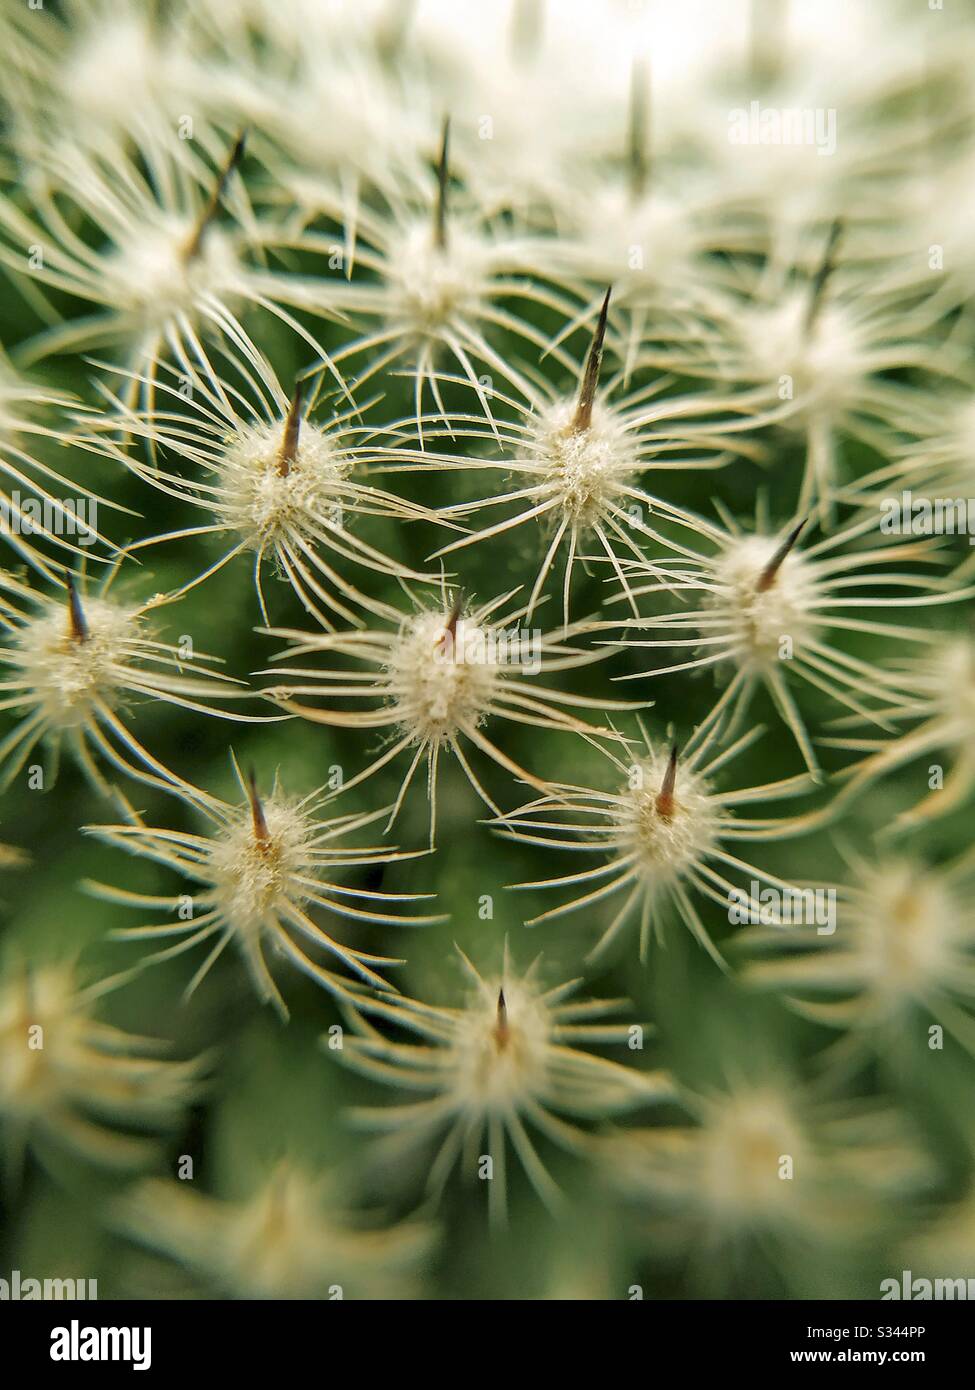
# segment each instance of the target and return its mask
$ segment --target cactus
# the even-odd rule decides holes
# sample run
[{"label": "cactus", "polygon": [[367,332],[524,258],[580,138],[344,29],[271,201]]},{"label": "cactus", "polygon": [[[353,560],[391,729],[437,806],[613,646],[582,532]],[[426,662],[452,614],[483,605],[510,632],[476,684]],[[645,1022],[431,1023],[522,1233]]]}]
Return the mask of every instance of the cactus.
[{"label": "cactus", "polygon": [[0,14],[0,253],[6,305],[0,345],[0,1136],[5,1266],[42,1278],[79,1263],[106,1298],[875,1298],[907,1268],[936,1280],[972,1277],[975,930],[970,824],[975,801],[971,319],[973,290],[971,17],[894,1],[874,8],[798,0],[704,5],[707,22],[662,3],[221,0],[200,4],[7,3]]}]

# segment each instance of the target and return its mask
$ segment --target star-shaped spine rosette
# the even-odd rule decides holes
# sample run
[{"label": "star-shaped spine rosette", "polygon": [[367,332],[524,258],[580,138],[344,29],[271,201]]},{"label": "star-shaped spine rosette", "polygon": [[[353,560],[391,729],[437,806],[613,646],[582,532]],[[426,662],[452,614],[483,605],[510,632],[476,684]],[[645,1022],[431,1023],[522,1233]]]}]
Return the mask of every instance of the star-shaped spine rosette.
[{"label": "star-shaped spine rosette", "polygon": [[350,979],[323,966],[319,957],[332,957],[353,976],[377,988],[392,988],[375,969],[403,963],[397,959],[360,950],[318,923],[312,913],[325,911],[357,928],[390,925],[420,926],[444,920],[438,916],[400,916],[399,905],[432,895],[390,893],[340,882],[349,870],[392,864],[417,856],[384,845],[347,847],[341,841],[388,815],[388,809],[320,818],[320,807],[333,793],[321,788],[299,799],[286,796],[277,783],[265,801],[253,775],[245,779],[233,761],[244,802],[232,804],[197,789],[187,789],[185,799],[208,824],[207,834],[149,826],[130,806],[125,824],[90,826],[87,831],[110,844],[176,872],[185,885],[173,895],[145,894],[99,883],[88,883],[89,890],[105,900],[167,914],[168,921],[115,930],[114,938],[144,942],[176,938],[175,944],[156,951],[141,962],[147,966],[208,944],[207,954],[185,989],[189,998],[230,943],[239,951],[258,997],[286,1018],[288,1011],[268,960],[283,958],[335,996],[348,995]]},{"label": "star-shaped spine rosette", "polygon": [[732,729],[741,726],[757,688],[764,687],[794,739],[811,774],[820,776],[816,753],[793,689],[801,681],[855,714],[857,722],[892,727],[876,709],[887,693],[880,663],[850,654],[842,644],[845,634],[863,634],[874,644],[927,644],[932,634],[920,621],[911,626],[903,616],[969,599],[975,590],[959,586],[952,577],[930,570],[942,561],[939,539],[893,541],[876,535],[876,517],[862,516],[808,544],[807,518],[774,533],[762,523],[749,535],[728,515],[725,529],[712,533],[713,553],[684,549],[680,559],[664,565],[662,575],[651,561],[628,567],[628,584],[615,601],[673,595],[672,612],[619,619],[625,635],[618,644],[626,650],[662,652],[667,663],[620,678],[642,680],[713,667],[725,686],[713,714],[730,713]]},{"label": "star-shaped spine rosette", "polygon": [[698,912],[694,896],[705,896],[727,912],[732,904],[744,904],[757,913],[762,910],[749,885],[756,883],[782,894],[797,894],[797,887],[741,859],[728,847],[738,842],[773,841],[802,833],[801,819],[740,816],[737,809],[758,803],[791,798],[809,789],[812,780],[805,774],[722,792],[715,781],[716,773],[762,736],[758,726],[730,743],[725,740],[722,720],[711,717],[700,724],[683,749],[645,737],[646,752],[628,764],[607,749],[606,754],[623,785],[613,792],[555,781],[547,794],[498,819],[501,835],[519,843],[600,856],[602,863],[587,869],[516,886],[520,889],[583,888],[582,894],[531,919],[529,926],[583,910],[619,893],[624,900],[590,954],[590,960],[605,950],[633,919],[639,922],[640,959],[646,961],[652,931],[660,941],[667,915],[674,912],[720,967],[726,967]]},{"label": "star-shaped spine rosette", "polygon": [[[588,1045],[628,1045],[635,1025],[610,1021],[627,1001],[576,998],[578,979],[547,989],[540,980],[540,957],[524,973],[513,969],[506,948],[502,972],[484,977],[457,948],[467,979],[467,1000],[459,1007],[435,1006],[406,997],[359,999],[351,1016],[356,1035],[345,1039],[339,1060],[378,1082],[422,1094],[419,1100],[393,1106],[357,1109],[356,1122],[385,1136],[376,1147],[379,1161],[398,1165],[415,1150],[439,1142],[428,1172],[427,1191],[438,1199],[457,1164],[472,1178],[485,1157],[492,1159],[487,1201],[492,1221],[505,1221],[507,1206],[506,1154],[509,1143],[540,1199],[553,1208],[561,1197],[528,1132],[531,1128],[561,1148],[578,1153],[585,1148],[586,1131],[578,1121],[595,1121],[668,1099],[673,1089],[665,1073],[644,1071],[584,1051]],[[419,1041],[390,1039],[362,1015],[404,1031]]]},{"label": "star-shaped spine rosette", "polygon": [[128,726],[128,707],[149,699],[201,714],[244,722],[266,722],[265,718],[223,710],[209,702],[245,698],[250,694],[244,682],[213,670],[216,659],[201,653],[184,654],[178,647],[159,640],[147,615],[168,601],[162,594],[142,604],[125,603],[109,592],[118,568],[110,570],[97,593],[85,595],[69,573],[53,596],[42,595],[10,574],[0,573],[0,627],[6,639],[0,649],[0,709],[21,716],[0,744],[4,784],[9,785],[39,743],[51,753],[55,775],[62,746],[66,746],[99,791],[108,790],[98,762],[141,780],[171,790],[184,785],[182,778],[155,758]]},{"label": "star-shaped spine rosette", "polygon": [[[207,372],[188,361],[157,373],[153,408],[135,409],[103,387],[113,407],[110,413],[86,418],[88,432],[99,441],[106,437],[113,456],[146,483],[206,516],[202,523],[151,536],[127,547],[127,555],[163,543],[215,536],[227,549],[183,587],[190,590],[241,554],[252,557],[255,585],[264,621],[268,621],[261,575],[265,568],[289,583],[308,612],[327,629],[340,621],[362,626],[361,609],[376,614],[384,610],[343,573],[348,565],[369,575],[400,581],[430,579],[375,548],[357,534],[356,523],[373,516],[401,523],[434,519],[427,509],[369,484],[364,475],[370,465],[403,454],[378,440],[391,434],[391,426],[369,427],[355,403],[316,420],[324,367],[302,372],[288,393],[269,362],[248,339],[238,336],[235,342],[214,350]],[[147,458],[133,456],[128,442],[134,439],[144,443]],[[148,377],[120,372],[123,378],[147,387]],[[121,432],[125,445],[110,442]]]},{"label": "star-shaped spine rosette", "polygon": [[66,1150],[94,1164],[123,1169],[144,1166],[157,1158],[160,1139],[180,1125],[201,1092],[202,1062],[169,1060],[167,1043],[133,1034],[98,1019],[96,1004],[113,982],[85,986],[76,967],[59,961],[33,965],[9,959],[0,978],[0,1117],[9,1178],[17,1179],[28,1147],[48,1164],[58,1164],[58,1154]]},{"label": "star-shaped spine rosette", "polygon": [[[215,171],[189,142],[169,131],[146,135],[136,153],[109,138],[93,150],[73,142],[57,151],[48,149],[32,183],[33,205],[28,212],[8,197],[0,199],[0,262],[29,281],[32,294],[39,295],[43,286],[89,305],[92,312],[60,320],[48,305],[44,315],[52,325],[31,342],[31,358],[96,348],[117,353],[123,365],[149,378],[143,394],[151,407],[158,363],[169,353],[176,365],[194,361],[207,368],[206,340],[243,334],[238,315],[257,306],[278,317],[305,341],[316,359],[327,358],[315,339],[283,306],[289,297],[289,275],[249,264],[246,248],[274,239],[253,213],[235,178],[246,153],[246,132],[240,131],[219,154]],[[94,248],[78,239],[68,225],[73,218],[85,219],[98,233]],[[244,227],[227,229],[220,218],[223,202],[232,197]],[[30,248],[41,248],[42,255],[30,261]],[[341,295],[342,288],[333,286],[328,299]]]},{"label": "star-shaped spine rosette", "polygon": [[[442,751],[454,755],[477,794],[496,815],[501,813],[468,760],[465,745],[470,744],[509,773],[542,789],[548,784],[519,765],[485,730],[492,720],[579,734],[589,740],[625,741],[615,730],[590,724],[571,712],[575,708],[603,710],[643,708],[640,704],[592,699],[536,683],[536,678],[601,660],[601,650],[574,645],[584,626],[547,634],[523,625],[527,607],[508,608],[517,590],[485,603],[467,606],[462,591],[449,592],[444,582],[438,608],[418,607],[410,616],[389,608],[387,629],[315,634],[275,629],[272,635],[291,639],[292,645],[279,655],[290,662],[315,656],[336,656],[360,664],[333,669],[295,665],[274,666],[264,673],[283,679],[264,693],[283,709],[312,722],[343,729],[392,729],[393,738],[377,758],[345,784],[349,787],[371,776],[401,754],[411,757],[389,820],[392,826],[419,765],[426,760],[431,846],[435,837],[437,772]],[[365,708],[339,709],[335,700],[368,701]]]},{"label": "star-shaped spine rosette", "polygon": [[[356,315],[378,320],[377,325],[336,354],[336,367],[367,357],[356,378],[359,385],[402,360],[412,376],[416,426],[423,440],[424,392],[429,387],[438,420],[449,428],[449,416],[440,392],[440,362],[444,357],[454,363],[464,384],[473,392],[492,428],[497,429],[483,377],[484,368],[522,394],[530,387],[510,355],[494,344],[499,334],[513,335],[571,365],[559,347],[535,327],[529,315],[512,312],[507,302],[516,298],[567,317],[575,313],[575,302],[544,282],[544,242],[529,236],[519,236],[474,211],[459,215],[450,203],[449,122],[443,122],[434,185],[420,210],[394,186],[383,190],[389,206],[381,210],[361,204],[355,209],[355,263],[373,277],[357,281],[342,291],[342,303]],[[301,248],[334,255],[334,235],[306,230],[297,241]],[[337,193],[329,205],[323,191],[320,208],[345,223],[349,204]],[[322,301],[322,280],[308,286],[304,307],[316,313]]]},{"label": "star-shaped spine rosette", "polygon": [[[909,1269],[947,1296],[975,1267],[975,1134],[965,1106],[975,1072],[975,860],[965,840],[975,791],[975,125],[972,6],[835,0],[610,0],[208,0],[17,0],[0,14],[0,552],[0,1155],[11,1158],[19,1253],[59,1246],[67,1272],[105,1273],[103,1295],[262,1298],[863,1298]],[[123,1169],[169,1157],[172,1181],[130,1186]],[[443,907],[477,970],[455,969]],[[494,955],[510,909],[515,967]],[[430,1261],[434,1208],[444,1215],[443,1254]],[[547,964],[527,970],[530,919]],[[88,953],[113,973],[89,988]],[[512,1234],[487,1231],[510,1206]]]},{"label": "star-shaped spine rosette", "polygon": [[112,1214],[115,1225],[133,1240],[170,1258],[220,1296],[247,1299],[281,1299],[390,1298],[402,1293],[405,1279],[423,1266],[436,1240],[436,1229],[428,1223],[413,1219],[380,1228],[343,1208],[337,1195],[338,1179],[315,1172],[295,1160],[282,1160],[244,1197],[231,1200],[187,1190],[188,1184],[154,1178],[137,1185],[118,1201]]},{"label": "star-shaped spine rosette", "polygon": [[846,437],[884,454],[902,431],[925,418],[928,408],[924,393],[893,375],[899,372],[957,373],[962,363],[957,353],[932,351],[930,336],[943,311],[935,296],[883,285],[866,294],[844,263],[844,224],[836,217],[814,238],[812,252],[801,254],[798,283],[794,267],[769,263],[751,276],[742,268],[744,288],[727,296],[692,348],[649,350],[640,358],[645,364],[751,389],[757,413],[766,412],[805,445],[805,464],[798,505],[801,514],[814,510],[825,525],[832,520],[834,496],[842,481],[840,441]]},{"label": "star-shaped spine rosette", "polygon": [[933,1167],[910,1124],[891,1106],[869,1101],[835,1100],[789,1074],[744,1079],[702,1095],[681,1088],[678,1094],[692,1121],[687,1125],[634,1129],[595,1143],[611,1186],[626,1198],[647,1208],[671,1239],[720,1261],[708,1274],[711,1289],[729,1276],[728,1250],[753,1241],[794,1277],[802,1277],[796,1252],[818,1246],[836,1252],[868,1244],[887,1204],[916,1198],[931,1183]]},{"label": "star-shaped spine rosette", "polygon": [[[493,392],[502,421],[459,413],[429,424],[425,442],[446,437],[451,441],[442,452],[426,451],[404,464],[379,465],[382,471],[419,470],[498,475],[511,484],[501,491],[441,508],[441,519],[462,525],[473,519],[475,528],[436,551],[436,559],[495,542],[522,526],[541,526],[545,544],[530,592],[529,613],[537,606],[547,580],[561,566],[563,619],[568,624],[573,571],[591,546],[612,565],[621,584],[627,590],[626,563],[649,563],[641,546],[648,542],[671,553],[682,550],[668,535],[668,525],[712,538],[716,528],[697,514],[644,488],[645,473],[718,469],[736,455],[755,452],[744,433],[757,427],[749,397],[721,392],[659,397],[673,383],[663,376],[619,395],[625,372],[620,368],[599,388],[611,300],[608,289],[603,298],[583,366],[569,364],[579,381],[575,393],[558,392],[548,381],[524,384],[525,403]],[[464,440],[463,455],[451,447]],[[503,520],[490,520],[499,509]]]},{"label": "star-shaped spine rosette", "polygon": [[846,848],[848,880],[838,897],[834,930],[825,932],[807,923],[788,929],[755,925],[737,939],[747,962],[742,978],[757,988],[775,990],[798,1013],[841,1033],[831,1051],[834,1066],[861,1066],[875,1056],[895,1070],[916,1043],[928,1045],[932,1020],[975,1054],[975,907],[975,859],[969,854],[943,865],[926,864],[915,856],[881,854],[867,860]]},{"label": "star-shaped spine rosette", "polygon": [[222,150],[221,138],[201,107],[216,115],[212,66],[200,51],[198,35],[191,33],[192,16],[172,6],[160,14],[147,10],[140,0],[121,0],[109,6],[94,0],[71,0],[70,13],[39,6],[29,12],[23,35],[28,49],[15,61],[11,32],[4,33],[4,47],[11,54],[10,71],[4,75],[10,143],[24,162],[43,162],[45,153],[73,143],[89,149],[111,143],[124,150],[137,149],[143,139],[159,140],[174,129],[187,131],[187,113],[193,110],[192,135],[210,154]]}]

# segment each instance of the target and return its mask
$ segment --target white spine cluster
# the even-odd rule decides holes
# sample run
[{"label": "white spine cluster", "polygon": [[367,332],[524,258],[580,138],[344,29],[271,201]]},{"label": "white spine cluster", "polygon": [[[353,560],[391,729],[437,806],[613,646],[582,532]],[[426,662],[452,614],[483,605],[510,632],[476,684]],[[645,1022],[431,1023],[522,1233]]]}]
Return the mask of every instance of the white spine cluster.
[{"label": "white spine cluster", "polygon": [[[975,525],[882,527],[888,493],[942,489],[960,519],[975,481],[970,349],[975,233],[971,23],[927,6],[851,7],[840,0],[639,4],[220,0],[204,5],[69,0],[0,12],[0,269],[15,290],[0,335],[0,772],[5,798],[0,866],[46,877],[85,814],[100,932],[150,948],[92,990],[78,988],[72,960],[87,927],[42,892],[15,904],[10,975],[0,978],[0,1114],[21,1154],[71,1144],[97,1163],[128,1157],[128,1128],[168,1128],[195,1098],[199,1064],[159,1060],[148,1041],[94,1017],[97,992],[140,980],[144,966],[195,959],[183,995],[216,1043],[261,1003],[253,1032],[303,1016],[267,1048],[274,1100],[305,1020],[328,1016],[325,1054],[400,1092],[394,1105],[356,1110],[384,1139],[350,1149],[356,1185],[397,1180],[434,1202],[457,1171],[486,1182],[492,1219],[505,1219],[509,1152],[546,1206],[562,1201],[549,1148],[606,1161],[610,1192],[667,1209],[689,1243],[758,1238],[779,1258],[821,1235],[854,1257],[884,1225],[883,1195],[912,1198],[928,1171],[894,1106],[838,1102],[864,1059],[927,1061],[948,1042],[968,1069],[975,1042],[971,861],[955,841],[975,791],[975,644],[965,630]],[[320,1159],[292,1113],[283,1123],[300,1154],[240,1184],[208,1164],[208,1196],[156,1181],[120,1204],[128,1232],[219,1290],[245,1296],[319,1296],[334,1283],[384,1291],[385,1261],[416,1273],[431,1233],[410,1220],[370,1234],[308,1176]],[[797,1072],[749,1077],[695,1046],[709,988],[730,999],[739,1035],[753,1024],[744,987],[774,991],[781,1014],[833,1029],[815,1099],[804,1084],[817,1042],[796,1030]],[[720,1089],[703,1096],[645,1059],[642,1014],[679,995],[662,1043],[675,1074],[713,1063]],[[445,914],[475,959],[455,1005],[424,1002],[444,987]],[[640,968],[622,967],[633,1006],[580,989],[589,971],[615,971],[629,934]],[[633,1131],[629,1113],[658,1100],[679,1105],[689,1120]],[[791,915],[807,891],[837,897],[829,932]],[[558,959],[523,965],[521,923]],[[904,1109],[913,1104],[894,1065],[879,1068]],[[625,1277],[607,1235],[599,1275]],[[36,1023],[50,1040],[34,1055],[22,1038]],[[403,910],[440,894],[444,916]],[[800,814],[775,814],[773,803],[809,796]],[[950,1081],[930,1086],[951,1123]],[[582,945],[559,920],[573,914],[588,935]]]}]

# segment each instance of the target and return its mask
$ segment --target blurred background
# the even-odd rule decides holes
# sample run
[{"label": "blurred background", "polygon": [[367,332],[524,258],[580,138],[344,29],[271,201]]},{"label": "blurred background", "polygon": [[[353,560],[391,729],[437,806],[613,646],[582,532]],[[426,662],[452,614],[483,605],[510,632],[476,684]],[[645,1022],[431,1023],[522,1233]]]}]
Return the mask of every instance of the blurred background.
[{"label": "blurred background", "polygon": [[[138,161],[140,142],[191,113],[214,149],[248,128],[242,180],[260,225],[287,221],[301,180],[321,182],[395,222],[405,187],[433,188],[441,119],[450,114],[457,205],[531,241],[530,266],[545,266],[548,246],[583,248],[560,282],[580,314],[562,347],[581,362],[591,336],[593,298],[620,253],[585,217],[626,176],[634,65],[648,74],[647,163],[654,197],[695,209],[696,246],[681,239],[666,275],[651,251],[618,323],[645,301],[651,339],[666,338],[653,314],[684,315],[690,288],[750,273],[841,212],[869,286],[937,241],[924,210],[946,204],[954,170],[975,154],[969,75],[975,26],[960,6],[755,3],[455,4],[216,0],[206,6],[46,2],[43,12],[4,0],[0,26],[15,60],[0,82],[5,114],[1,196],[9,210],[42,204],[74,142]],[[907,1014],[852,1066],[833,1056],[838,1033],[740,978],[733,928],[713,903],[699,910],[733,970],[723,975],[674,916],[642,966],[631,930],[592,968],[582,960],[615,911],[611,903],[528,930],[524,920],[553,905],[553,895],[509,886],[568,872],[562,858],[500,839],[456,762],[442,761],[436,855],[356,873],[348,882],[398,893],[432,893],[449,923],[419,928],[324,924],[340,938],[397,958],[396,987],[429,1004],[457,1005],[466,988],[453,942],[489,975],[499,970],[505,941],[520,968],[540,953],[550,983],[585,975],[585,995],[629,1000],[621,1018],[650,1025],[643,1054],[603,1049],[622,1063],[669,1070],[690,1096],[717,1096],[755,1085],[802,1101],[812,1162],[840,1147],[822,1217],[819,1190],[798,1222],[714,1225],[704,1195],[628,1195],[603,1161],[538,1144],[567,1200],[553,1219],[512,1162],[507,1230],[488,1230],[482,1185],[455,1174],[435,1212],[424,1205],[427,1150],[394,1172],[370,1161],[370,1141],[349,1121],[349,1107],[410,1099],[352,1073],[320,1040],[343,1017],[330,997],[283,963],[277,973],[292,1016],[287,1024],[257,1002],[241,961],[228,950],[189,1002],[181,1002],[196,956],[148,968],[99,1001],[98,1016],[133,1034],[167,1040],[175,1058],[206,1057],[206,1083],[149,1161],[147,1172],[173,1178],[183,1155],[192,1158],[194,1190],[226,1203],[247,1199],[284,1158],[309,1172],[331,1172],[337,1207],[380,1226],[420,1215],[438,1234],[394,1290],[406,1298],[878,1298],[881,1280],[927,1261],[939,1276],[975,1274],[975,1247],[939,1255],[938,1231],[963,1228],[972,1164],[972,1056],[953,1036],[932,1052],[925,1009]],[[117,812],[67,757],[41,791],[19,775],[1,796],[0,840],[25,855],[0,875],[3,969],[70,961],[89,982],[135,966],[141,948],[106,936],[143,918],[83,891],[85,879],[161,896],[182,891],[169,871],[95,842],[85,827],[117,821]],[[98,1279],[99,1297],[186,1298],[247,1293],[233,1279],[126,1237],[112,1211],[123,1181],[60,1146],[28,1147],[3,1189],[1,1270]],[[211,793],[239,802],[229,755],[302,796],[340,767],[348,781],[382,745],[375,734],[293,722],[242,725],[133,700],[128,721],[157,758]],[[872,856],[876,835],[927,792],[928,762],[921,758],[866,792],[837,824],[797,839],[753,847],[762,868],[796,882],[848,883],[852,856]],[[254,686],[281,642],[262,634],[249,557],[240,557],[158,617],[169,642],[185,635]],[[714,496],[747,525],[762,490],[777,524],[792,517],[806,455],[802,435],[767,428],[762,461],[740,458],[718,472],[660,474],[668,498],[712,518]],[[94,359],[125,360],[124,342],[48,355],[24,350],[50,322],[15,263],[24,253],[7,212],[2,342],[12,364],[46,386],[96,404]],[[650,734],[685,739],[724,687],[711,671],[610,685],[647,665],[641,652],[613,652],[604,662],[561,675],[561,687],[599,697],[647,699]],[[114,463],[46,440],[36,453],[136,513],[102,522],[117,545],[200,520]],[[727,144],[727,112],[752,100],[837,109],[837,152],[737,149]],[[481,600],[532,580],[543,538],[528,525],[464,552],[456,568],[467,593]],[[493,731],[509,756],[542,775],[605,786],[605,761],[580,738],[510,726]],[[163,544],[122,568],[114,590],[137,601],[185,583],[221,553],[205,536]],[[802,772],[800,755],[764,694],[749,716],[768,727],[730,776],[740,786]],[[300,244],[309,226],[341,239],[349,229],[307,200],[286,241],[253,254],[254,263],[298,278],[323,275],[321,254]],[[308,345],[269,312],[250,306],[240,317],[285,384],[311,363]],[[898,851],[938,867],[971,847],[971,806],[914,831]],[[893,1113],[913,1161],[902,1185],[856,1169],[889,1161],[866,1123],[836,1132],[837,1115]],[[434,509],[481,495],[486,474],[414,474],[377,481]],[[372,544],[418,569],[445,538],[439,526],[372,521],[361,529]],[[131,782],[125,793],[152,825],[203,830],[191,806]],[[365,417],[385,424],[411,416],[414,396],[408,361],[382,375],[382,400]],[[498,327],[491,345],[569,395],[577,378]],[[677,1101],[589,1129],[600,1139],[632,1127],[684,1129],[697,1123]],[[390,804],[405,769],[396,762],[342,800],[342,811]],[[424,846],[429,818],[421,780],[406,801],[393,838],[404,849]],[[840,483],[866,476],[889,457],[838,431]],[[964,267],[929,334],[968,341]],[[288,584],[269,575],[264,586],[272,626],[310,627]],[[907,367],[890,373],[937,418],[939,393],[971,390]],[[333,354],[365,330],[357,321],[334,323],[299,307],[294,315]],[[577,576],[573,613],[597,614],[606,596],[604,565]],[[477,775],[504,808],[528,799],[503,771],[481,759]],[[831,1225],[846,1183],[877,1198],[864,1218]],[[802,712],[817,736],[838,711],[823,694],[804,686]],[[564,317],[533,299],[518,309],[546,339],[565,328]],[[55,285],[43,293],[59,318],[76,319],[92,309]],[[847,650],[869,662],[904,654],[881,642],[849,634]],[[0,1081],[0,1123],[8,1156],[23,1143]],[[14,1066],[16,1024],[0,1016],[0,1066]],[[931,625],[967,630],[969,604],[936,612]],[[401,607],[400,587],[370,575],[368,592]],[[448,409],[477,410],[471,391],[445,387]],[[73,233],[95,243],[98,226],[67,212]],[[963,536],[950,546],[944,572],[971,554]],[[675,372],[670,394],[709,384]],[[316,418],[326,422],[339,399],[326,388]],[[496,139],[477,142],[481,117],[494,116]],[[824,766],[839,769],[850,756],[823,749]],[[893,421],[885,438],[908,444],[912,437]],[[642,366],[633,387],[659,372]]]}]

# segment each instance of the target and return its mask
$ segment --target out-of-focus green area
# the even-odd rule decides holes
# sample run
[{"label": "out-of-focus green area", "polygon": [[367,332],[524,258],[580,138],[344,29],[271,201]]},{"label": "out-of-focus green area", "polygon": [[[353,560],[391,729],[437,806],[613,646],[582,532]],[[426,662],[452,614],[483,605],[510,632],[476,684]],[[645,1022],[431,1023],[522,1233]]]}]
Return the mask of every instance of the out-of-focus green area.
[{"label": "out-of-focus green area", "polygon": [[[412,1292],[448,1298],[624,1297],[635,1284],[649,1297],[876,1297],[880,1279],[901,1267],[898,1249],[936,1205],[964,1193],[970,1169],[972,1061],[954,1041],[932,1055],[920,1023],[839,1092],[891,1100],[933,1157],[935,1176],[912,1208],[890,1209],[852,1254],[781,1248],[759,1242],[713,1254],[675,1215],[658,1230],[649,1214],[634,1217],[585,1161],[540,1138],[538,1147],[566,1198],[557,1218],[544,1211],[517,1165],[510,1164],[510,1228],[489,1234],[481,1185],[454,1177],[436,1217],[442,1236]],[[488,972],[498,969],[506,940],[517,963],[541,954],[552,983],[584,974],[587,995],[630,1000],[624,1015],[655,1028],[635,1065],[668,1068],[695,1092],[710,1092],[742,1076],[786,1075],[817,1082],[817,1058],[836,1035],[719,971],[675,917],[641,966],[632,929],[595,968],[582,960],[617,908],[611,902],[529,930],[524,921],[554,904],[553,894],[510,886],[569,871],[562,859],[499,838],[486,823],[489,814],[452,758],[441,759],[437,852],[377,871],[357,870],[348,882],[398,893],[432,893],[449,922],[427,927],[350,926],[320,914],[327,930],[379,954],[406,958],[390,975],[401,990],[430,1003],[457,1003],[464,987],[453,943]],[[286,1025],[256,1000],[241,960],[228,950],[189,1002],[180,998],[199,957],[192,955],[150,968],[104,998],[102,1016],[135,1033],[170,1040],[177,1056],[212,1055],[206,1095],[161,1154],[158,1172],[171,1173],[180,1155],[192,1156],[196,1184],[225,1198],[246,1194],[280,1156],[336,1171],[342,1196],[387,1218],[406,1217],[421,1203],[426,1156],[379,1180],[364,1157],[368,1143],[347,1118],[350,1106],[404,1100],[349,1072],[319,1040],[342,1017],[330,997],[283,962],[276,972],[292,1015]],[[81,886],[87,879],[160,895],[181,891],[170,872],[97,843],[84,828],[117,820],[117,812],[65,757],[54,784],[31,791],[22,772],[0,799],[0,841],[26,850],[31,862],[0,877],[3,957],[31,962],[77,957],[91,980],[135,965],[140,946],[106,939],[111,930],[137,924],[136,911],[97,900]],[[183,1297],[223,1292],[114,1233],[105,1215],[119,1183],[65,1156],[52,1172],[29,1160],[19,1185],[4,1190],[0,1267],[97,1278],[101,1297]],[[383,745],[376,733],[340,733],[303,722],[240,724],[144,702],[128,709],[132,728],[160,761],[211,793],[238,800],[229,754],[297,795],[323,784],[336,764],[350,780]],[[241,556],[158,617],[169,641],[184,635],[258,688],[281,641],[262,633],[249,556]],[[927,766],[913,764],[866,794],[837,825],[795,840],[753,847],[756,862],[792,881],[834,882],[849,874],[845,861],[925,793]],[[642,655],[608,650],[606,661],[555,677],[562,687],[592,695],[653,701],[644,719],[652,736],[685,739],[723,687],[709,670],[613,685],[610,678],[642,669]],[[764,488],[774,518],[789,517],[804,463],[800,443],[771,432],[765,468],[741,459],[717,473],[663,474],[668,497],[711,517],[714,494],[747,523]],[[49,461],[141,515],[103,518],[117,544],[199,521],[197,515],[107,463],[47,446]],[[606,762],[579,737],[512,725],[491,730],[506,753],[536,773],[584,785],[612,786]],[[481,601],[532,580],[545,541],[537,526],[527,526],[463,553],[453,568],[469,597]],[[149,549],[123,567],[115,590],[139,599],[181,585],[218,557],[221,541],[190,538]],[[768,730],[728,773],[735,785],[760,783],[803,770],[795,745],[764,693],[750,711]],[[440,528],[375,521],[357,528],[371,543],[419,569],[445,538]],[[273,317],[256,311],[242,320],[285,382],[308,364],[308,355]],[[963,810],[911,835],[911,853],[946,860],[971,843],[971,811]],[[428,473],[380,481],[436,508],[470,497],[480,480]],[[128,782],[124,792],[152,825],[201,830],[190,807],[156,790]],[[79,355],[43,361],[36,377],[94,403],[94,367]],[[343,798],[337,810],[370,809],[393,803],[405,768],[398,760]],[[3,288],[3,345],[11,353],[42,326],[11,282]],[[391,837],[403,848],[423,848],[429,822],[422,777],[417,779]],[[272,624],[307,629],[311,624],[285,581],[268,577],[264,585]],[[594,562],[573,588],[574,614],[598,613],[607,594],[607,566]],[[481,758],[477,775],[503,808],[529,799],[529,790]],[[412,381],[388,373],[376,415],[390,421],[411,414]],[[717,905],[702,902],[700,912],[716,943],[736,963],[731,926]],[[821,732],[837,708],[806,686],[800,704],[811,728]],[[844,477],[863,475],[883,460],[848,441],[841,446]],[[348,342],[349,329],[306,317],[302,320],[330,351]],[[368,577],[363,587],[405,610],[409,601],[397,585]],[[879,640],[850,637],[847,650],[869,658],[892,655]],[[679,1123],[666,1106],[620,1123]],[[522,341],[499,334],[498,353],[517,361],[526,351]],[[537,620],[558,625],[559,579]],[[569,393],[576,383],[548,362],[551,381]],[[588,333],[579,329],[567,343],[581,359]],[[294,256],[290,268],[316,274],[315,259]],[[845,755],[822,751],[826,768],[842,766]],[[556,332],[551,315],[539,310],[539,327]],[[624,714],[618,725],[635,736],[636,723]]]}]

